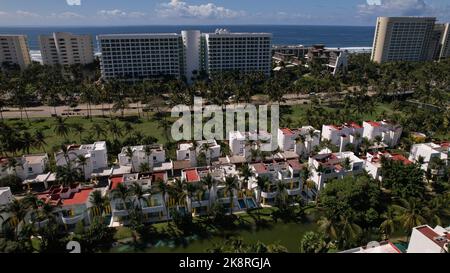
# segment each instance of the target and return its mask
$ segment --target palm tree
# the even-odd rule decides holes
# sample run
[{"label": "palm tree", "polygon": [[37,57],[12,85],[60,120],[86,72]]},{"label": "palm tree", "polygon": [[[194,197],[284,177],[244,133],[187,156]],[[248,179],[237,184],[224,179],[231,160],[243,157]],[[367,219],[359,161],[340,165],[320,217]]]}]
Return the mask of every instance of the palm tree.
[{"label": "palm tree", "polygon": [[116,123],[118,122],[114,120],[110,120],[108,123],[107,121],[108,129],[112,134],[115,141],[116,140],[121,137],[123,136],[122,129],[120,125],[120,124]]},{"label": "palm tree", "polygon": [[[144,151],[148,161],[148,165],[149,169],[152,169],[150,167],[150,156],[152,155],[153,151],[153,149],[151,145],[145,145],[144,147]],[[148,170],[150,171],[152,170]]]},{"label": "palm tree", "polygon": [[87,158],[83,155],[78,155],[76,161],[76,162],[80,167],[81,165],[81,168],[83,172],[83,176],[84,178],[86,174],[85,170],[85,166],[87,165]]},{"label": "palm tree", "polygon": [[70,130],[69,126],[66,123],[66,119],[58,116],[58,117],[54,118],[56,119],[56,122],[54,126],[54,132],[59,136],[65,137],[64,138],[66,141]]},{"label": "palm tree", "polygon": [[158,189],[162,196],[163,201],[165,205],[166,210],[166,214],[168,218],[169,216],[169,209],[166,200],[167,200],[167,196],[169,189],[167,185],[167,184],[162,181],[159,181],[158,185]]},{"label": "palm tree", "polygon": [[81,144],[82,141],[82,135],[85,130],[84,126],[82,124],[78,123],[75,123],[71,125],[71,128],[74,132],[75,133],[79,135],[79,140]]},{"label": "palm tree", "polygon": [[240,175],[242,176],[245,183],[245,186],[249,185],[248,184],[249,179],[253,176],[253,172],[248,163],[245,163],[240,169]]},{"label": "palm tree", "polygon": [[116,189],[113,190],[112,193],[115,199],[116,198],[121,199],[123,203],[127,206],[126,199],[130,196],[131,192],[127,186],[126,186],[122,183],[121,183],[117,185]]},{"label": "palm tree", "polygon": [[144,190],[144,189],[140,183],[134,182],[131,188],[131,192],[134,196],[134,197],[137,202],[137,206],[140,211],[142,208],[142,201],[146,202],[147,200],[144,196],[149,192],[148,190]]},{"label": "palm tree", "polygon": [[109,204],[109,200],[106,196],[102,196],[102,192],[98,190],[94,190],[96,191],[93,191],[89,198],[89,200],[92,205],[92,207],[98,209],[98,210],[101,216],[105,210],[105,209]]},{"label": "palm tree", "polygon": [[281,210],[282,210],[286,209],[287,203],[287,199],[288,197],[287,192],[287,188],[286,184],[280,181],[276,183],[276,189],[277,193],[276,198],[277,207]]},{"label": "palm tree", "polygon": [[27,131],[25,131],[22,135],[21,139],[22,151],[27,153],[28,155],[30,152],[30,148],[33,146],[34,142],[35,144],[34,139],[31,134]]},{"label": "palm tree", "polygon": [[125,155],[130,159],[131,165],[133,171],[136,171],[134,167],[133,158],[134,154],[134,150],[129,146],[128,146],[125,151]]},{"label": "palm tree", "polygon": [[270,179],[266,176],[258,176],[257,179],[258,197],[257,196],[258,202],[261,202],[261,195],[265,188],[269,185],[270,181]]},{"label": "palm tree", "polygon": [[216,183],[216,182],[213,178],[209,172],[206,176],[201,179],[201,184],[205,186],[208,190],[209,196],[209,208],[211,208],[211,202],[212,202],[211,198],[211,194],[212,190]]},{"label": "palm tree", "polygon": [[341,216],[340,218],[341,234],[342,243],[345,245],[350,245],[351,243],[356,241],[358,237],[362,234],[362,230],[360,226],[352,222],[349,217],[345,217]]},{"label": "palm tree", "polygon": [[410,200],[401,199],[398,201],[399,205],[395,204],[391,206],[398,211],[399,215],[398,220],[403,223],[402,225],[406,232],[410,233],[413,228],[422,225],[427,222],[425,218],[426,212],[424,207],[419,205],[418,201],[414,198],[408,199]]},{"label": "palm tree", "polygon": [[382,233],[385,237],[387,239],[389,239],[390,235],[394,233],[397,225],[397,218],[396,211],[391,207],[387,210],[388,211],[381,216],[384,220],[380,225],[380,229]]},{"label": "palm tree", "polygon": [[34,144],[38,149],[42,149],[44,153],[46,153],[45,148],[45,147],[47,144],[45,138],[45,136],[42,130],[36,130],[34,134]]},{"label": "palm tree", "polygon": [[334,241],[338,239],[338,223],[334,221],[334,219],[333,218],[321,217],[317,222],[319,231],[324,233],[329,239]]},{"label": "palm tree", "polygon": [[102,137],[106,137],[106,131],[102,125],[98,123],[93,123],[91,129],[91,131],[95,132],[97,139],[101,139]]},{"label": "palm tree", "polygon": [[233,213],[233,205],[234,191],[238,189],[239,185],[238,186],[237,178],[234,176],[227,176],[225,179],[225,184],[224,182],[225,188],[226,192],[227,191],[229,195],[230,207],[230,215],[234,214]]}]

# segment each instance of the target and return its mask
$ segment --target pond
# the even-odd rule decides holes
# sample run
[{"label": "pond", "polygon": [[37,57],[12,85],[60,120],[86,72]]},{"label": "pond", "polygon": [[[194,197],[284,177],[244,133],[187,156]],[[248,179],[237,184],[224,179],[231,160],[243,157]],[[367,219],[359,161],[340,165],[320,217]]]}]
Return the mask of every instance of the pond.
[{"label": "pond", "polygon": [[[252,231],[242,231],[237,233],[234,237],[240,237],[247,243],[255,243],[260,241],[266,244],[278,243],[286,247],[289,252],[299,252],[300,240],[305,232],[317,230],[317,226],[312,223],[307,223],[303,224],[299,223],[287,223],[279,222],[271,225],[270,227]],[[224,241],[225,237],[216,236],[206,239],[197,238],[195,235],[190,237],[184,238],[185,244],[183,245],[178,245],[170,241],[160,241],[153,246],[138,252],[155,253],[203,253],[214,246],[215,243],[219,243]],[[132,246],[126,245],[121,245],[112,249],[111,252],[136,252]]]}]

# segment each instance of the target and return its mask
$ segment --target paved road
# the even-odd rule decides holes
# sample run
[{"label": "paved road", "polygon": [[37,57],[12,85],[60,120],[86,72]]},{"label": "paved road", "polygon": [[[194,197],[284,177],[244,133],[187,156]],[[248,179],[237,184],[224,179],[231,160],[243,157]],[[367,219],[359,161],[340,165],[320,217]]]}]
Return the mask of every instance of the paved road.
[{"label": "paved road", "polygon": [[[55,109],[58,116],[88,116],[88,108],[86,104],[81,104],[74,108],[66,106],[59,106],[55,108],[48,106],[31,107],[27,109],[28,116],[31,118],[37,118],[50,117],[55,114]],[[310,95],[303,95],[289,94],[284,96],[285,101],[281,105],[302,105],[310,102]],[[92,105],[92,115],[95,116],[109,115],[109,110],[112,106],[112,104],[106,104],[102,105]],[[19,108],[5,108],[2,113],[3,117],[7,119],[12,118],[20,118],[21,114]],[[138,113],[138,104],[132,102],[124,112],[125,115],[134,115]],[[162,107],[161,111],[170,111],[170,107]],[[142,111],[142,106],[139,104],[139,111]],[[121,115],[120,111],[112,115]],[[25,117],[25,112],[21,112],[24,119]],[[156,111],[156,108],[151,110]],[[316,96],[320,98],[320,95]],[[257,100],[254,101],[256,104]]]}]

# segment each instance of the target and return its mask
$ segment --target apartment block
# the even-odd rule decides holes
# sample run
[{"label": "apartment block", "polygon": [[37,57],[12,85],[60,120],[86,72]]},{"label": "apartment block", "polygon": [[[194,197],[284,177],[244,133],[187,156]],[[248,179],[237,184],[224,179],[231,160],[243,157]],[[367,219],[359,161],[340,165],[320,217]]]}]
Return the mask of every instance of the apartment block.
[{"label": "apartment block", "polygon": [[4,64],[13,65],[18,65],[22,69],[31,64],[31,58],[29,52],[27,37],[24,35],[10,35],[0,34],[0,65]]},{"label": "apartment block", "polygon": [[392,154],[386,151],[382,151],[384,152],[369,152],[364,159],[364,168],[367,172],[373,179],[377,180],[382,181],[382,158],[383,158],[396,161],[401,162],[405,165],[408,165],[413,163],[413,162],[407,159],[407,158],[400,154]]},{"label": "apartment block", "polygon": [[253,72],[257,71],[262,72],[267,75],[270,75],[271,67],[271,44],[272,34],[266,33],[233,33],[223,29],[219,29],[214,33],[208,33],[204,34],[205,44],[206,63],[205,67],[209,75],[219,72],[229,70],[237,70],[243,72]]},{"label": "apartment block", "polygon": [[436,18],[432,17],[378,17],[377,19],[371,60],[375,62],[380,63],[391,61],[423,61],[430,60],[430,53],[430,47],[432,44],[433,34],[435,27]]},{"label": "apartment block", "polygon": [[56,32],[51,35],[39,35],[39,42],[44,66],[45,65],[69,65],[80,64],[84,65],[94,62],[94,53],[92,37],[89,35],[80,35],[62,32]]},{"label": "apartment block", "polygon": [[0,178],[4,177],[8,175],[14,175],[18,176],[22,180],[34,178],[38,175],[43,174],[48,167],[49,159],[47,154],[35,154],[33,155],[24,155],[21,157],[15,158],[16,164],[15,168],[9,166],[9,161],[13,159],[7,158],[0,158]]},{"label": "apartment block", "polygon": [[190,81],[202,71],[211,75],[216,72],[228,70],[238,70],[242,72],[260,71],[267,75],[271,72],[271,34],[265,33],[232,33],[226,30],[218,30],[214,33],[202,33],[197,30],[185,30],[179,34],[175,33],[157,34],[114,34],[97,36],[99,47],[102,54],[101,63],[102,76],[106,79],[117,78],[132,80],[138,80],[164,76],[183,77]]},{"label": "apartment block", "polygon": [[101,63],[102,76],[106,79],[116,78],[137,80],[161,76],[169,76],[180,77],[182,73],[183,69],[182,61],[183,57],[183,48],[181,35],[173,33],[167,33],[165,34],[121,34],[99,35],[97,37],[99,48],[102,54]]},{"label": "apartment block", "polygon": [[363,121],[363,137],[375,143],[376,137],[380,137],[383,142],[379,144],[383,144],[389,147],[393,147],[397,145],[400,139],[403,130],[401,126],[385,120],[381,121]]}]

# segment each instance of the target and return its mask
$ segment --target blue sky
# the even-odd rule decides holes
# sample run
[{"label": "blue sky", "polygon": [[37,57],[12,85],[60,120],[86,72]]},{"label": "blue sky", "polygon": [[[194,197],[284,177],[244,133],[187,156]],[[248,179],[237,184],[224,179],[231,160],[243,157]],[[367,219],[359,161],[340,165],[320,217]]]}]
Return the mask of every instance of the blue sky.
[{"label": "blue sky", "polygon": [[450,21],[450,0],[0,0],[0,26],[21,25],[158,25],[188,24],[197,25],[220,24],[287,24],[310,25],[374,25],[376,16],[435,16],[441,21]]}]

